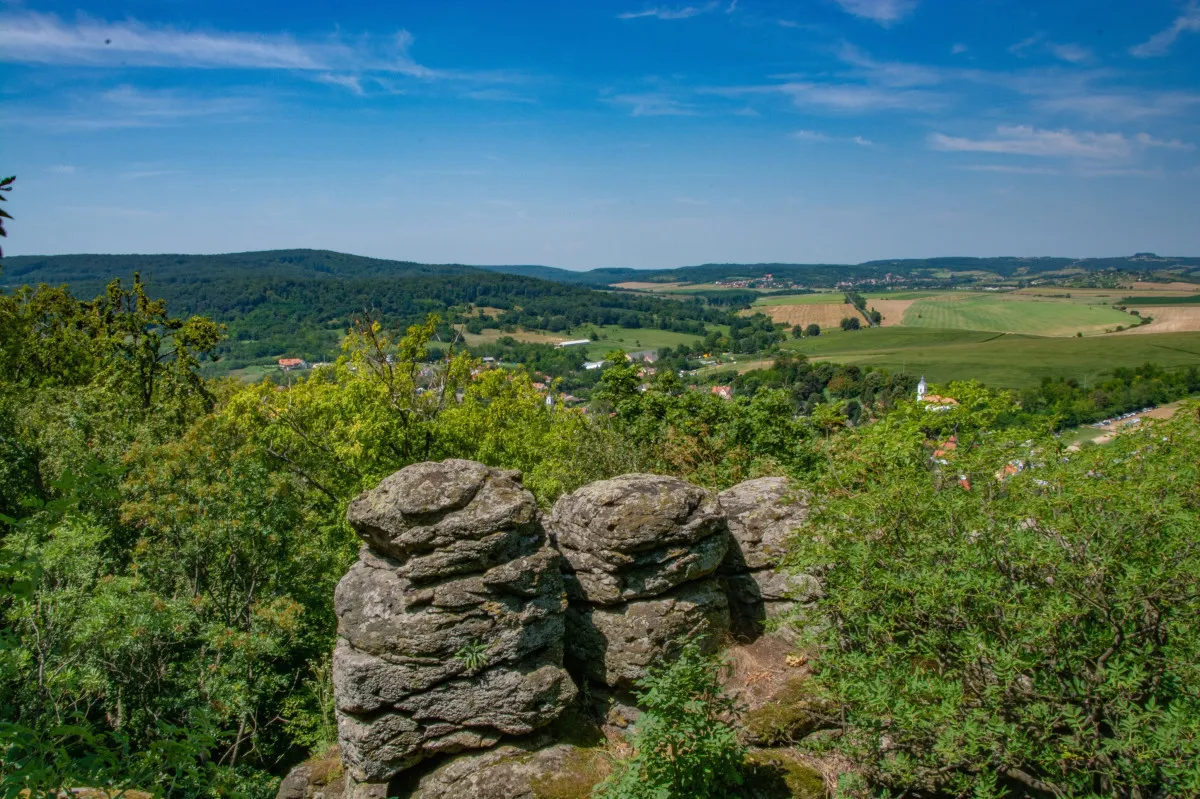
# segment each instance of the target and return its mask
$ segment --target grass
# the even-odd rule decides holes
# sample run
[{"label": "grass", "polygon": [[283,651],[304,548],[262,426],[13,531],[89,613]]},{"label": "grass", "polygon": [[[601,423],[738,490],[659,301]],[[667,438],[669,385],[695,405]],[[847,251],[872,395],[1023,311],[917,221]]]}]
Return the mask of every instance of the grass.
[{"label": "grass", "polygon": [[[602,333],[604,338],[587,345],[588,357],[594,360],[601,358],[610,351],[620,348],[627,351],[656,350],[665,347],[675,347],[682,343],[691,344],[703,336],[647,328],[633,329],[611,325],[594,327]],[[588,326],[571,332],[569,338],[589,337],[592,327]]]},{"label": "grass", "polygon": [[785,346],[814,358],[850,364],[868,365],[925,375],[931,382],[942,383],[958,379],[975,379],[992,386],[1018,388],[1038,385],[1044,377],[1073,377],[1085,383],[1099,379],[1119,366],[1133,367],[1151,361],[1168,368],[1200,364],[1200,332],[1069,338],[1054,338],[978,331],[914,328],[879,328],[847,333],[840,331],[814,338],[789,341]]},{"label": "grass", "polygon": [[823,304],[844,304],[844,294],[828,292],[825,293],[770,296],[760,297],[754,301],[754,305],[760,306]]},{"label": "grass", "polygon": [[918,300],[905,312],[902,324],[906,326],[945,329],[1005,332],[1044,336],[1073,336],[1077,332],[1098,332],[1121,325],[1129,326],[1129,315],[1104,306],[1030,300],[1017,300],[991,296],[959,295],[953,297],[940,297]]},{"label": "grass", "polygon": [[906,290],[903,291],[869,292],[862,294],[867,300],[876,299],[913,300],[924,299],[939,296],[948,292],[913,290]]}]

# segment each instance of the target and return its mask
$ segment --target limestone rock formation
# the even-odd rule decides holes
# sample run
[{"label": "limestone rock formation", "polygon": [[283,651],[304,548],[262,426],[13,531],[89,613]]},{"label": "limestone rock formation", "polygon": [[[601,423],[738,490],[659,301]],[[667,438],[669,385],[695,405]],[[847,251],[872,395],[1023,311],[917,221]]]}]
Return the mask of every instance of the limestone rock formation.
[{"label": "limestone rock formation", "polygon": [[568,611],[566,659],[590,679],[613,687],[629,687],[652,661],[666,654],[681,636],[703,634],[714,648],[729,628],[729,605],[718,581],[710,578],[724,558],[729,544],[728,531],[717,500],[710,492],[675,478],[641,474],[632,474],[593,483],[559,499],[552,512],[550,528],[563,559],[571,605]]},{"label": "limestone rock formation", "polygon": [[580,748],[569,744],[558,744],[541,749],[507,745],[481,753],[462,756],[440,765],[428,773],[410,781],[406,774],[398,794],[413,799],[556,799],[560,797],[589,797],[593,787],[607,775],[613,766],[603,749]]},{"label": "limestone rock formation", "polygon": [[428,756],[492,746],[505,734],[523,735],[552,721],[573,700],[577,689],[561,666],[565,599],[558,555],[548,545],[533,496],[520,485],[519,473],[494,469],[469,461],[451,460],[406,466],[351,502],[347,519],[367,544],[334,593],[339,639],[334,655],[334,683],[342,759],[354,783],[382,783]]},{"label": "limestone rock formation", "polygon": [[806,523],[809,513],[809,498],[805,493],[792,491],[785,477],[770,477],[743,482],[721,493],[718,498],[721,509],[726,516],[731,538],[729,549],[719,570],[730,602],[734,631],[740,635],[752,638],[761,633],[763,622],[792,610],[798,602],[806,602],[817,597],[820,589],[817,579],[805,574],[793,575],[778,570],[788,539],[795,530]]}]

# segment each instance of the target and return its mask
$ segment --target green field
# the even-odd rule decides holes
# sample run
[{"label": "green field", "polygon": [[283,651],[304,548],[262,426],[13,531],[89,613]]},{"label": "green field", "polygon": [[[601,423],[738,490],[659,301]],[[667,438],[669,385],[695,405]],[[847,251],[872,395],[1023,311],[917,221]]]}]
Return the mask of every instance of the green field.
[{"label": "green field", "polygon": [[1093,333],[1131,324],[1128,315],[1105,306],[1053,301],[1017,300],[984,295],[974,296],[958,294],[941,296],[917,301],[904,313],[902,325],[911,327],[1019,333],[1042,336],[1073,336],[1076,332]]},{"label": "green field", "polygon": [[[675,347],[682,343],[693,343],[702,336],[647,328],[633,329],[612,325],[594,328],[603,334],[604,338],[587,345],[588,357],[596,361],[611,351],[619,348],[627,351],[654,350],[664,347]],[[589,326],[572,332],[567,338],[580,338],[587,337],[593,328]]]},{"label": "green field", "polygon": [[914,300],[935,297],[944,294],[944,292],[917,290],[908,290],[904,291],[876,292],[864,292],[863,296],[868,299]]},{"label": "green field", "polygon": [[761,306],[797,305],[810,304],[839,304],[845,302],[843,293],[825,292],[824,293],[768,296],[755,299],[754,306]]},{"label": "green field", "polygon": [[1038,385],[1044,377],[1073,377],[1085,383],[1108,375],[1115,366],[1133,367],[1151,361],[1167,367],[1200,366],[1200,332],[1073,338],[1055,338],[976,331],[914,328],[877,328],[848,333],[839,332],[788,342],[785,346],[817,359],[882,367],[890,371],[905,370],[939,383],[960,379],[975,379],[993,386],[1017,388]]}]

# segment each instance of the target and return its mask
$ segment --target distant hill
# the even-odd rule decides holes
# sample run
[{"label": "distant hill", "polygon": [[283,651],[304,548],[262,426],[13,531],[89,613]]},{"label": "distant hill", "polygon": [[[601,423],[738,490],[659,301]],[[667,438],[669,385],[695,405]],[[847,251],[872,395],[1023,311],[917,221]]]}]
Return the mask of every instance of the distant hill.
[{"label": "distant hill", "polygon": [[73,255],[5,257],[0,263],[0,286],[46,283],[53,285],[68,283],[80,297],[98,293],[112,277],[129,277],[136,271],[159,287],[181,284],[251,278],[293,280],[332,278],[399,277],[422,277],[470,274],[484,271],[476,267],[455,264],[437,265],[379,259],[320,250],[277,250],[210,255],[165,254],[157,255]]}]

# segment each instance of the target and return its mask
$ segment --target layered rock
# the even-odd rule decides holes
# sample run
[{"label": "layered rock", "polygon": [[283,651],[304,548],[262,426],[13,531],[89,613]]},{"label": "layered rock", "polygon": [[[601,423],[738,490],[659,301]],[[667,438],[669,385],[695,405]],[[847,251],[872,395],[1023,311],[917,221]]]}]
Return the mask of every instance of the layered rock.
[{"label": "layered rock", "polygon": [[725,556],[729,543],[727,527],[715,497],[710,492],[672,477],[633,474],[593,483],[559,499],[552,512],[550,526],[556,545],[563,556],[566,585],[571,602],[567,615],[566,657],[588,679],[613,687],[628,688],[643,673],[647,665],[668,655],[681,637],[703,635],[713,649],[729,629],[729,606],[723,590],[713,575]]},{"label": "layered rock", "polygon": [[342,758],[354,783],[382,783],[428,756],[495,745],[504,734],[523,735],[552,721],[575,696],[575,687],[561,666],[565,600],[558,555],[548,545],[533,496],[520,485],[518,472],[493,469],[467,460],[415,464],[394,474],[350,503],[347,519],[368,545],[338,586],[335,597],[339,639],[334,655],[334,682]]},{"label": "layered rock", "polygon": [[772,477],[746,481],[720,493],[718,500],[730,532],[730,546],[720,568],[721,579],[729,598],[734,630],[739,636],[752,638],[760,634],[766,621],[791,612],[797,605],[815,599],[820,589],[817,580],[809,575],[788,573],[780,569],[788,538],[808,521],[809,499],[807,494],[790,490],[786,477]]}]

